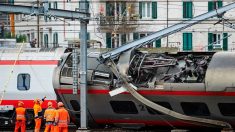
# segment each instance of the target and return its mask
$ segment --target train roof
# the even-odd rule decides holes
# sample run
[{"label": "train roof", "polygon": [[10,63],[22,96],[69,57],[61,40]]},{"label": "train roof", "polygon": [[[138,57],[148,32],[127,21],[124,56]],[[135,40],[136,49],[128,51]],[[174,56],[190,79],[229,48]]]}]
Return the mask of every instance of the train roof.
[{"label": "train roof", "polygon": [[21,53],[19,48],[4,48],[0,49],[0,60],[16,60],[18,58],[17,56],[19,55],[19,60],[59,60],[62,55],[67,52],[70,52],[71,50],[67,48],[25,48],[21,50]]}]

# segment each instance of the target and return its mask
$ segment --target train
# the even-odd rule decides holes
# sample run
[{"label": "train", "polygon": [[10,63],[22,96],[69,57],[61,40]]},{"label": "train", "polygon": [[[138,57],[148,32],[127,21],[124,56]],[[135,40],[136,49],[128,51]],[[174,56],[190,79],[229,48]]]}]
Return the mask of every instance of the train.
[{"label": "train", "polygon": [[[150,53],[143,51],[136,50],[129,54],[128,68],[122,65],[122,57],[115,58],[113,62],[121,67],[118,71],[125,73],[128,81],[132,86],[136,88],[136,92],[148,100],[165,108],[166,112],[159,111],[137,99],[131,92],[123,91],[118,94],[113,94],[119,89],[128,86],[123,86],[125,83],[109,66],[101,62],[99,58],[102,53],[97,50],[90,50],[87,55],[88,64],[87,77],[87,96],[88,102],[87,106],[89,126],[95,127],[114,126],[125,128],[141,128],[151,126],[196,127],[201,127],[202,124],[194,120],[190,121],[186,120],[196,117],[202,120],[206,119],[211,120],[204,124],[216,127],[222,128],[224,122],[229,125],[224,126],[232,129],[235,124],[235,73],[235,52],[188,52],[166,53]],[[7,126],[13,124],[9,121],[19,100],[23,101],[26,107],[29,111],[31,121],[33,124],[33,99],[38,98],[47,97],[43,106],[44,110],[48,101],[52,101],[55,107],[57,101],[62,101],[70,113],[72,122],[79,126],[80,118],[80,89],[78,88],[77,94],[73,94],[73,88],[72,65],[73,60],[71,49],[67,48],[41,49],[33,48],[22,51],[10,49],[1,50],[0,61],[0,71],[1,75],[0,80],[1,103],[0,108],[0,126]],[[186,115],[187,119],[179,119],[171,114],[175,112],[184,115]],[[209,122],[215,120],[215,124]]]},{"label": "train", "polygon": [[[234,86],[234,58],[235,53],[231,52],[182,52],[170,54],[171,53],[150,53],[137,51],[127,55],[130,56],[128,66],[126,72],[129,82],[137,88],[137,92],[149,100],[172,111],[189,116],[198,117],[205,119],[210,119],[224,121],[234,126],[235,91]],[[109,66],[99,62],[99,53],[95,52],[88,53],[88,69],[87,73],[88,87],[88,108],[90,121],[96,124],[108,124],[115,125],[120,127],[139,128],[147,126],[194,126],[199,124],[192,122],[178,119],[167,114],[155,110],[139,100],[126,91],[114,96],[110,96],[114,90],[124,84],[123,80],[114,73]],[[53,84],[55,91],[60,99],[66,103],[68,109],[79,110],[79,90],[77,95],[72,95],[72,82],[71,70],[72,55],[68,54],[61,59],[63,60],[55,70],[53,77],[54,79]],[[119,73],[125,68],[120,57],[113,60],[115,64],[120,65]],[[74,117],[79,118],[79,114],[74,114]]]},{"label": "train", "polygon": [[[88,50],[87,59],[87,72],[80,65],[80,60],[74,60],[72,53],[75,49],[65,48],[40,49],[36,48],[28,49],[10,49],[0,48],[0,126],[10,126],[13,124],[10,120],[12,119],[13,113],[18,101],[23,101],[26,107],[29,111],[29,118],[31,125],[33,122],[33,99],[47,97],[43,107],[45,110],[47,101],[52,101],[55,107],[57,101],[62,101],[70,113],[72,122],[79,126],[80,116],[80,87],[75,95],[73,92],[73,62],[78,62],[78,70],[87,77],[87,97],[88,101],[87,109],[89,126],[102,127],[112,125],[124,128],[132,128],[136,129],[151,126],[192,127],[196,127],[207,126],[220,128],[224,130],[232,131],[235,124],[235,52],[188,52],[166,53],[151,53],[137,49],[143,46],[162,38],[173,34],[210,18],[218,16],[220,18],[228,11],[235,8],[235,3],[233,2],[225,6],[208,12],[155,32],[147,36],[125,44],[117,48],[104,53],[97,50]],[[86,44],[81,44],[81,49],[86,49]],[[227,26],[234,29],[232,23]],[[80,77],[78,73],[78,80],[74,80],[80,82]],[[226,26],[224,19],[220,19],[219,24],[222,20]],[[212,42],[208,47],[214,47]],[[79,54],[77,58],[81,58]]]},{"label": "train", "polygon": [[43,49],[33,48],[25,48],[21,50],[20,48],[0,48],[0,71],[1,75],[0,80],[0,103],[0,126],[4,127],[13,125],[12,121],[13,117],[14,109],[17,107],[18,101],[24,102],[24,106],[28,109],[29,125],[30,127],[34,123],[33,104],[34,106],[33,100],[37,98],[41,99],[46,96],[46,99],[42,106],[44,110],[47,106],[47,102],[51,101],[55,107],[56,106],[57,98],[56,94],[54,91],[52,83],[53,70],[58,64],[60,60],[60,56],[68,52],[68,49],[62,48]]}]

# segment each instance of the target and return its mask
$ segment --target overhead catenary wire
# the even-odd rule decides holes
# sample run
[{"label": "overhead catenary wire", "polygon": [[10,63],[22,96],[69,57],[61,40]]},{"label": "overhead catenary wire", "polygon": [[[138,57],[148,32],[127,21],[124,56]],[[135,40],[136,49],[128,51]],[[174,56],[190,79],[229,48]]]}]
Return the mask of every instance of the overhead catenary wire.
[{"label": "overhead catenary wire", "polygon": [[[66,3],[77,3],[82,1],[79,0],[66,1],[60,0],[47,0],[50,2]],[[29,0],[15,0],[14,4],[15,3],[37,3],[37,1],[35,0],[27,1]],[[97,3],[104,3],[108,1],[106,0],[92,0],[92,2]],[[118,1],[120,2],[135,3],[139,1],[133,0],[129,0],[127,1],[123,0]],[[212,0],[192,0],[192,2],[207,2]],[[169,0],[169,2],[182,2],[182,0]],[[164,3],[167,1],[163,0],[155,0],[158,2]],[[232,0],[223,0],[223,2],[232,2]],[[144,0],[142,1],[149,2],[153,2],[149,0]],[[9,3],[7,2],[1,2],[4,3]],[[43,1],[39,2],[42,3],[43,3]]]},{"label": "overhead catenary wire", "polygon": [[4,84],[3,86],[3,90],[1,94],[0,103],[1,106],[4,97],[7,89],[8,87],[8,85],[13,75],[15,67],[16,64],[19,59],[21,52],[24,46],[24,41],[21,45],[20,49],[19,50],[16,58],[13,65],[12,66],[9,74],[7,80]]}]

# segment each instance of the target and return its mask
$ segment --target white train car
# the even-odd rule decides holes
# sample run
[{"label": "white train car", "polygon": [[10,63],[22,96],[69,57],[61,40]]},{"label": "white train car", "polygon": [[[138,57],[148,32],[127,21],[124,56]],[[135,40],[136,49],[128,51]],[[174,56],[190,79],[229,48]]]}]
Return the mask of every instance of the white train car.
[{"label": "white train car", "polygon": [[46,95],[46,99],[43,104],[43,108],[46,108],[48,101],[52,101],[55,105],[57,98],[52,85],[53,73],[54,68],[59,64],[60,58],[64,53],[68,51],[68,50],[64,48],[44,49],[30,48],[32,49],[24,49],[20,51],[20,49],[0,49],[0,126],[10,125],[9,121],[16,106],[18,101],[23,101],[25,106],[29,111],[29,116],[33,118],[33,100],[36,98],[42,98]]}]

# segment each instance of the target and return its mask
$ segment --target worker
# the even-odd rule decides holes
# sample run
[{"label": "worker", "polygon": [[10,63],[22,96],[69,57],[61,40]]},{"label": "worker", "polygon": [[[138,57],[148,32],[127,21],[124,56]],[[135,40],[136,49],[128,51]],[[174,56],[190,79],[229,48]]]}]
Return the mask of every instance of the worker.
[{"label": "worker", "polygon": [[54,126],[53,125],[55,124],[53,124],[55,120],[56,113],[56,109],[52,107],[54,106],[53,105],[52,102],[48,102],[48,108],[45,110],[44,114],[45,126],[46,124],[45,131],[43,132],[54,132]]},{"label": "worker", "polygon": [[58,126],[59,132],[68,132],[68,124],[70,121],[70,117],[68,111],[64,108],[64,104],[62,102],[58,102],[58,111],[57,109],[58,113],[56,114],[55,121],[55,122]]},{"label": "worker", "polygon": [[41,131],[40,130],[42,118],[42,104],[44,101],[46,97],[45,97],[41,100],[37,98],[34,100],[34,107],[33,105],[34,113],[35,126],[35,130],[33,131],[37,132]]},{"label": "worker", "polygon": [[21,129],[21,132],[25,132],[26,130],[26,109],[22,106],[25,104],[21,101],[19,101],[18,104],[18,106],[15,111],[16,117],[15,128],[14,132],[18,132],[19,129]]},{"label": "worker", "polygon": [[[53,125],[54,132],[59,132],[59,127],[58,127],[58,123],[57,123],[58,122],[58,117],[60,116],[58,115],[58,109],[55,109],[55,119]],[[57,108],[59,108],[57,107]],[[57,118],[57,120],[56,119]],[[57,121],[57,122],[56,122]]]}]

